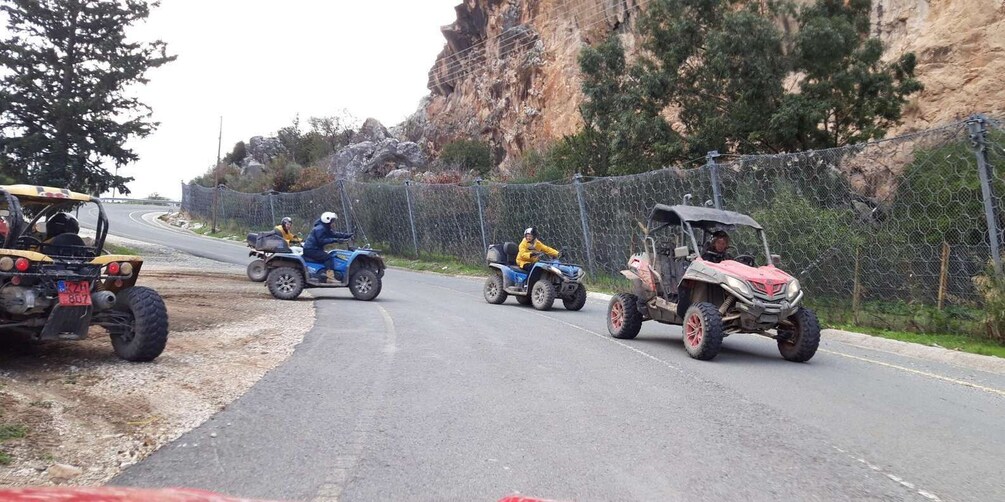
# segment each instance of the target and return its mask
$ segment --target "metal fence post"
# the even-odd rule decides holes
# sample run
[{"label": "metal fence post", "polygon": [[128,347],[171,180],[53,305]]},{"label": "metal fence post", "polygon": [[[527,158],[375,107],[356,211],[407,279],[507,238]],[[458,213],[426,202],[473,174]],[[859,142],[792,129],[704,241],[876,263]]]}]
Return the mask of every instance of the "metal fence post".
[{"label": "metal fence post", "polygon": [[718,173],[718,166],[715,159],[721,155],[715,150],[707,152],[707,165],[709,169],[713,194],[713,204],[716,209],[722,209],[722,205],[720,189],[720,183]]},{"label": "metal fence post", "polygon": [[483,250],[487,250],[487,244],[482,197],[482,184],[483,180],[480,177],[475,180],[475,188],[477,200],[480,225],[483,244]]},{"label": "metal fence post", "polygon": [[972,146],[977,160],[978,171],[981,187],[993,264],[996,274],[1001,275],[1002,271],[999,238],[999,229],[997,223],[992,182],[993,169],[988,159],[986,140],[987,136],[986,119],[980,115],[974,115],[966,121]]},{"label": "metal fence post", "polygon": [[346,226],[347,232],[354,232],[354,223],[351,211],[350,212],[344,185],[344,180],[340,179],[338,182],[338,189],[340,194],[340,198],[343,210],[346,220]]},{"label": "metal fence post", "polygon": [[418,244],[411,197],[409,188],[412,181],[405,180],[405,187],[406,199],[408,211],[416,258],[419,258],[419,249]]},{"label": "metal fence post", "polygon": [[275,190],[268,192],[270,210],[272,221],[273,226],[277,225],[274,204],[274,199],[276,192]]},{"label": "metal fence post", "polygon": [[594,273],[594,266],[592,252],[592,245],[589,228],[587,211],[585,201],[584,191],[582,183],[582,174],[576,173],[573,180],[576,188],[577,197],[581,218],[581,222],[584,239],[586,257],[589,270],[591,274]]},{"label": "metal fence post", "polygon": [[[217,205],[220,207],[218,209],[221,214],[220,221],[225,222],[227,218],[224,196],[223,190],[225,186],[224,184],[220,184],[217,189],[218,197],[219,200]],[[218,232],[218,227],[214,221],[214,232]]]}]

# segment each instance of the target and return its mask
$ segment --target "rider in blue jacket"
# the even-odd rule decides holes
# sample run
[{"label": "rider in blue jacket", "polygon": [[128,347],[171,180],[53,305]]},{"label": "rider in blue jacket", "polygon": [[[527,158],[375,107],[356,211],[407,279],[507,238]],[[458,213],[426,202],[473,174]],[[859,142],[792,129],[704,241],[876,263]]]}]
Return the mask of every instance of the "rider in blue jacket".
[{"label": "rider in blue jacket", "polygon": [[334,281],[334,257],[328,254],[323,248],[327,245],[348,240],[353,237],[353,233],[336,232],[333,227],[338,215],[332,212],[324,212],[314,225],[313,229],[309,234],[303,245],[303,257],[310,261],[324,264],[327,268],[326,273],[328,281]]}]

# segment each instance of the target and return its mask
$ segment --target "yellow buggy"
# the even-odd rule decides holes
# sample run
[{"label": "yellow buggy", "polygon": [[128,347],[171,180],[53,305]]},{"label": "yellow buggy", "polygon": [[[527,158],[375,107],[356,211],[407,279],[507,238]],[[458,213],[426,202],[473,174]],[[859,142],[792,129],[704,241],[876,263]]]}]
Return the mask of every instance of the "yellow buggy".
[{"label": "yellow buggy", "polygon": [[[164,302],[155,290],[135,284],[144,260],[138,256],[108,254],[103,250],[108,231],[108,221],[99,199],[92,196],[63,189],[30,185],[0,186],[0,337],[12,333],[24,333],[37,341],[78,340],[86,337],[91,326],[100,326],[108,332],[115,354],[128,361],[151,361],[163,352],[168,336],[168,317]],[[80,236],[76,215],[96,215],[95,237],[86,239]]]}]

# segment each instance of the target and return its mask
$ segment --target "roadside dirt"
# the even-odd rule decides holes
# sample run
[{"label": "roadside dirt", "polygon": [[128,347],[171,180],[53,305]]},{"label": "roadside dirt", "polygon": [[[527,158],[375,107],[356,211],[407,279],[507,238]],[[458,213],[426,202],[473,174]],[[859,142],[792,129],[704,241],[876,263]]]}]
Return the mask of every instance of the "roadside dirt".
[{"label": "roadside dirt", "polygon": [[[261,283],[251,283],[241,272],[205,272],[176,257],[145,265],[139,284],[155,288],[164,297],[169,310],[170,336],[165,353],[152,363],[129,363],[116,358],[104,330],[95,327],[85,341],[33,344],[20,337],[0,336],[0,486],[97,485],[201,423],[236,399],[271,369],[287,358],[314,322],[313,302],[307,298],[278,305]],[[24,436],[3,440],[5,436]]]}]

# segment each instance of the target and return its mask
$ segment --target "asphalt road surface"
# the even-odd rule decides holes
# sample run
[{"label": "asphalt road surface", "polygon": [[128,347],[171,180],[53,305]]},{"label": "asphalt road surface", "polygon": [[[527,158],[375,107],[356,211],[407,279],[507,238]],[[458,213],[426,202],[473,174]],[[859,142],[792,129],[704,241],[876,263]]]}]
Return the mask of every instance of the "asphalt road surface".
[{"label": "asphalt road surface", "polygon": [[[110,222],[109,231],[111,235],[172,247],[193,255],[231,264],[246,265],[252,260],[248,256],[249,249],[242,243],[232,242],[198,235],[191,232],[171,227],[158,221],[155,217],[168,211],[168,207],[151,205],[115,204],[107,203],[102,205]],[[88,204],[79,215],[81,226],[94,229],[97,219],[97,208]]]},{"label": "asphalt road surface", "polygon": [[[388,270],[382,295],[373,302],[354,301],[346,290],[313,290],[318,313],[316,325],[288,360],[215,417],[116,477],[111,484],[150,487],[187,486],[247,497],[306,500],[494,500],[513,493],[564,500],[1005,500],[1005,376],[825,340],[815,358],[805,365],[785,362],[772,341],[752,335],[732,335],[714,362],[689,360],[677,329],[648,322],[635,341],[609,339],[605,326],[606,303],[592,298],[581,312],[540,312],[516,304],[490,305],[481,298],[481,280]],[[112,209],[113,233],[232,260],[240,256],[197,237],[153,226],[124,207]],[[283,308],[279,300],[262,308]]]}]

